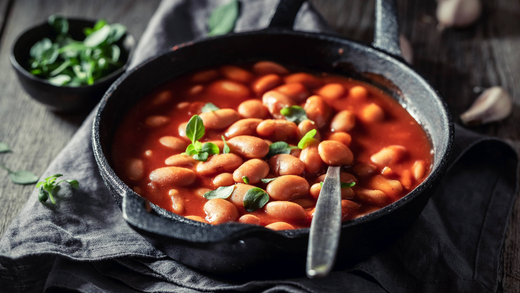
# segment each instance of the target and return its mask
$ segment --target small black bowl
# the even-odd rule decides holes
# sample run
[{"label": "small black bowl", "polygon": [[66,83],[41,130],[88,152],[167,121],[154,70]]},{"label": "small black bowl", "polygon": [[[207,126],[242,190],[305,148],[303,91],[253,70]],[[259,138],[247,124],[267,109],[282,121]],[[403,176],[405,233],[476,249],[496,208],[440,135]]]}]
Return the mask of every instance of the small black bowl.
[{"label": "small black bowl", "polygon": [[[51,26],[46,22],[37,26],[28,29],[21,34],[16,40],[11,48],[10,57],[10,61],[16,72],[20,82],[25,90],[31,97],[55,111],[71,111],[91,107],[97,103],[112,83],[125,72],[129,65],[136,42],[134,37],[127,32],[123,38],[118,42],[121,48],[121,57],[125,62],[124,66],[104,77],[98,80],[92,85],[85,85],[76,87],[60,86],[56,86],[50,83],[45,79],[35,76],[28,71],[28,61],[30,57],[29,53],[32,46],[37,42],[46,37],[53,38],[53,32]],[[84,40],[83,28],[93,27],[96,21],[82,19],[68,18],[69,26],[69,33],[74,40]]]}]

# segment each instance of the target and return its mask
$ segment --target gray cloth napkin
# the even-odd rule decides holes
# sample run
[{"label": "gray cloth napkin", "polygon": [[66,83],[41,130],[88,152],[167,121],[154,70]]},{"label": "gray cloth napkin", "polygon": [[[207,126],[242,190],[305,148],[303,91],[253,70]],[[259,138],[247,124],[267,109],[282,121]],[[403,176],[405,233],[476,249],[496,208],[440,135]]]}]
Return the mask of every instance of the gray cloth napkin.
[{"label": "gray cloth napkin", "polygon": [[[271,292],[492,292],[498,291],[500,253],[510,212],[516,193],[516,173],[518,161],[516,154],[508,145],[498,140],[481,137],[458,126],[450,170],[418,220],[392,247],[349,269],[334,271],[324,279],[310,280],[304,277],[290,279],[254,280],[239,281],[198,271],[170,259],[129,227],[101,179],[94,159],[90,140],[93,115],[91,114],[69,143],[43,174],[42,178],[57,173],[66,174],[66,179],[79,179],[80,189],[73,193],[66,187],[58,194],[56,206],[38,203],[36,190],[0,240],[0,292],[175,292],[212,292],[216,291]],[[164,0],[149,24],[136,51],[133,66],[161,51],[180,43],[202,37],[207,32],[206,20],[212,10],[226,0]],[[241,14],[235,31],[247,31],[266,27],[278,1],[242,0]],[[309,4],[305,3],[298,15],[295,26],[296,30],[331,32],[323,20]]]}]

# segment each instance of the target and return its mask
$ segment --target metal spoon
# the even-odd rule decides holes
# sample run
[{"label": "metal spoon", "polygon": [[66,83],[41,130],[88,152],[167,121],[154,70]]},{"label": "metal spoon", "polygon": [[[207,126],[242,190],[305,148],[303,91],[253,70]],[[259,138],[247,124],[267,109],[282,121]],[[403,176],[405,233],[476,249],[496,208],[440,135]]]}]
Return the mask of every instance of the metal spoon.
[{"label": "metal spoon", "polygon": [[311,224],[307,256],[306,273],[309,278],[325,277],[333,267],[338,246],[341,229],[341,194],[340,171],[340,166],[332,166],[328,168],[324,183],[321,190]]}]

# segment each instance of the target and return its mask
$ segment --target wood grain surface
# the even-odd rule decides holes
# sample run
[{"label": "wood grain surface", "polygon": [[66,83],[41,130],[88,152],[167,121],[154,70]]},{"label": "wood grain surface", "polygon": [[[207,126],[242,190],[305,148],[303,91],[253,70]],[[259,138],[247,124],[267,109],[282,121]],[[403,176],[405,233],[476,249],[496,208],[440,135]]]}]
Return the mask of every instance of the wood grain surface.
[{"label": "wood grain surface", "polygon": [[[503,121],[471,129],[477,132],[506,140],[520,153],[520,47],[520,1],[504,0],[484,0],[484,13],[475,25],[462,29],[438,30],[435,17],[436,1],[398,0],[401,26],[401,31],[410,41],[414,50],[414,68],[437,88],[447,102],[455,121],[460,123],[458,116],[466,110],[483,89],[497,85],[507,89],[515,101],[513,114]],[[117,0],[112,1],[52,0],[0,0],[0,141],[7,142],[13,149],[14,153],[0,155],[0,161],[13,169],[25,169],[41,174],[51,161],[67,143],[85,117],[87,113],[65,114],[53,113],[31,99],[21,88],[9,63],[9,50],[16,36],[25,29],[43,21],[52,13],[60,13],[66,16],[78,16],[92,18],[105,18],[110,22],[121,22],[139,39],[159,1]],[[368,43],[372,40],[374,24],[374,2],[365,0],[310,0],[332,28],[342,35],[355,40]],[[520,201],[516,201],[510,221],[503,250],[503,275],[501,289],[505,292],[520,292]],[[0,172],[0,237],[22,207],[34,186],[14,185]]]}]

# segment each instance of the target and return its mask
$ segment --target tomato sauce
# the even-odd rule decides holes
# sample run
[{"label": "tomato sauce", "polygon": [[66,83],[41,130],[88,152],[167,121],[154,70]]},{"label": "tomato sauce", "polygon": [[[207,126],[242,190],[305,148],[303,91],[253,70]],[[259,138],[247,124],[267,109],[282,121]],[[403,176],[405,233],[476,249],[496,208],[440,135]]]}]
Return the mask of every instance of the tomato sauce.
[{"label": "tomato sauce", "polygon": [[[343,222],[359,217],[381,208],[382,204],[376,204],[369,198],[361,196],[362,189],[374,190],[374,176],[380,175],[403,188],[384,194],[385,205],[400,199],[422,182],[429,172],[432,162],[431,144],[422,128],[400,104],[381,90],[368,84],[345,77],[327,74],[312,74],[314,79],[290,78],[295,72],[280,71],[276,75],[282,80],[282,84],[274,82],[263,87],[259,86],[257,81],[267,74],[252,64],[238,66],[239,70],[233,76],[233,71],[217,68],[186,75],[166,83],[144,97],[127,115],[119,126],[115,136],[112,151],[113,166],[117,174],[128,186],[151,202],[169,211],[178,213],[183,216],[199,216],[195,220],[209,222],[209,217],[203,209],[208,200],[202,196],[208,191],[216,189],[213,180],[218,173],[210,175],[198,175],[195,166],[187,166],[196,173],[195,181],[187,186],[177,186],[152,182],[149,175],[152,171],[167,166],[165,160],[173,155],[182,153],[186,150],[173,150],[160,143],[161,137],[170,136],[182,139],[187,146],[191,142],[180,135],[186,127],[182,124],[188,122],[193,115],[201,114],[202,107],[210,102],[219,108],[237,110],[242,102],[253,99],[262,100],[263,93],[277,88],[285,83],[299,81],[308,91],[307,96],[319,95],[324,85],[340,84],[345,92],[340,98],[323,99],[331,109],[331,114],[318,130],[323,141],[334,132],[330,128],[331,120],[338,111],[347,110],[355,115],[355,127],[346,132],[352,137],[348,147],[353,152],[354,162],[349,166],[343,166],[342,172],[352,174],[356,179],[353,198],[343,199]],[[291,200],[301,205],[307,216],[296,220],[276,218],[266,212],[265,206],[249,214],[243,206],[236,205],[238,215],[251,214],[259,219],[259,224],[264,226],[281,221],[289,224],[294,228],[310,227],[316,198],[309,193]],[[375,164],[371,156],[390,146],[398,146],[405,150],[398,158],[387,164]],[[222,141],[221,136],[226,134],[226,129],[207,129],[200,142]],[[315,173],[304,172],[299,175],[308,180],[309,186],[316,185],[318,176],[325,174],[328,166],[325,164]],[[376,104],[382,111],[383,119],[372,122],[367,107]],[[301,135],[285,141],[291,145],[298,145]],[[368,175],[358,175],[363,166],[371,170]],[[267,183],[251,184],[266,190]],[[178,191],[174,197],[169,193],[172,188]],[[182,209],[175,208],[177,201],[182,203]],[[306,98],[296,104],[304,107]],[[273,119],[272,114],[262,119]],[[278,177],[271,172],[267,177]],[[167,117],[162,120],[155,117]]]}]

